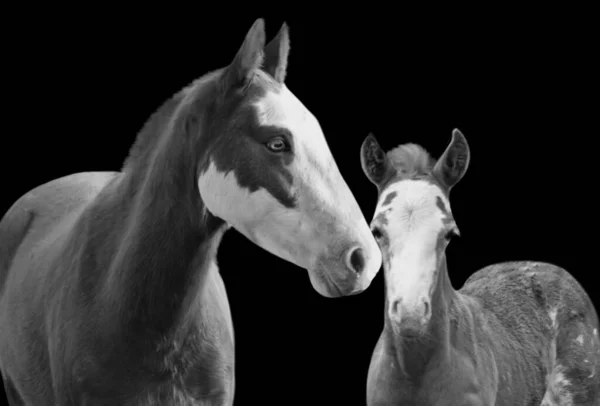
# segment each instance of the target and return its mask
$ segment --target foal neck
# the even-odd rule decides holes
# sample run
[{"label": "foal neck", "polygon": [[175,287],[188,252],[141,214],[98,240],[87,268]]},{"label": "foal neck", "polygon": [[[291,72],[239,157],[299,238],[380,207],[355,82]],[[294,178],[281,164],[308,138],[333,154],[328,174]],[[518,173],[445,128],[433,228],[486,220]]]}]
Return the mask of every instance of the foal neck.
[{"label": "foal neck", "polygon": [[[451,284],[448,274],[445,255],[440,260],[439,272],[431,299],[431,305],[432,315],[426,333],[418,337],[404,337],[400,334],[396,334],[392,328],[390,320],[386,310],[384,332],[388,345],[388,349],[393,355],[402,374],[413,382],[418,383],[428,369],[432,361],[444,363],[448,362],[452,353],[454,329],[452,321],[454,309],[458,295]],[[386,298],[386,309],[388,307]]]}]

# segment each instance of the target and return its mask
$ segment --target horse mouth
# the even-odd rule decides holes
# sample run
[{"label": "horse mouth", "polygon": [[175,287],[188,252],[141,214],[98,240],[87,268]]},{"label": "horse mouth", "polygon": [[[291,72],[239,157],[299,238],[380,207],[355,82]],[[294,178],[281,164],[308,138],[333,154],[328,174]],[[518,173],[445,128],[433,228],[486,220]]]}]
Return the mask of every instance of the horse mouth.
[{"label": "horse mouth", "polygon": [[[338,283],[335,280],[324,268],[322,265],[317,265],[312,271],[313,278],[319,281],[322,287],[321,290],[316,289],[320,294],[326,297],[335,298],[353,295],[358,293],[362,290],[358,290],[351,286],[342,286]],[[324,292],[320,291],[323,290]]]},{"label": "horse mouth", "polygon": [[417,340],[424,337],[426,334],[427,329],[425,325],[414,320],[407,319],[409,320],[403,320],[400,322],[392,322],[392,328],[395,334],[396,334],[404,339],[411,340]]}]

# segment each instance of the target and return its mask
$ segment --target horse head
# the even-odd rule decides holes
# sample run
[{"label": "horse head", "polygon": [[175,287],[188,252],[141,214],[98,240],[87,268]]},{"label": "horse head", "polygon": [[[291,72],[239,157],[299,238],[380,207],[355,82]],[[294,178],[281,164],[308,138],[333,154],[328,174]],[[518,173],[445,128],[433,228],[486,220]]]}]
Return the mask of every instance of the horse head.
[{"label": "horse head", "polygon": [[[288,25],[283,25],[275,38],[265,47],[264,22],[260,19],[254,23],[231,63],[211,76],[216,83],[214,96],[202,106],[202,111],[212,119],[204,118],[202,132],[208,136],[198,168],[198,189],[207,212],[224,221],[256,244],[275,255],[308,270],[312,285],[322,296],[333,297],[358,293],[367,288],[381,266],[381,253],[357,202],[339,171],[317,119],[287,87],[285,81],[289,49]],[[199,98],[191,92],[188,103],[190,118],[201,107],[193,107]]]}]

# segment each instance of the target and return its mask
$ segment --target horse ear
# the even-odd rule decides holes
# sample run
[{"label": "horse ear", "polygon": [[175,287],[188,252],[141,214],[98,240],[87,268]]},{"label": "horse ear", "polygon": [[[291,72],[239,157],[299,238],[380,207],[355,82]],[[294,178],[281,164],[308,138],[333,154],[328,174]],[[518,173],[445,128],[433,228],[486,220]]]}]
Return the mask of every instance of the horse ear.
[{"label": "horse ear", "polygon": [[361,164],[363,171],[369,180],[379,188],[385,182],[393,176],[395,171],[389,159],[377,141],[374,135],[370,133],[363,142],[361,146]]},{"label": "horse ear", "polygon": [[264,19],[257,19],[247,33],[244,41],[233,60],[226,69],[222,77],[223,84],[225,89],[244,87],[252,77],[256,69],[260,68],[263,60],[263,50],[265,42]]},{"label": "horse ear", "polygon": [[449,190],[461,180],[468,168],[470,160],[470,150],[465,137],[457,128],[452,132],[452,138],[448,146],[438,161],[433,169],[433,173],[443,184]]},{"label": "horse ear", "polygon": [[282,83],[284,82],[286,74],[289,51],[290,47],[289,40],[289,29],[285,21],[274,39],[269,42],[265,49],[265,58],[263,66],[263,69],[273,77],[277,82]]}]

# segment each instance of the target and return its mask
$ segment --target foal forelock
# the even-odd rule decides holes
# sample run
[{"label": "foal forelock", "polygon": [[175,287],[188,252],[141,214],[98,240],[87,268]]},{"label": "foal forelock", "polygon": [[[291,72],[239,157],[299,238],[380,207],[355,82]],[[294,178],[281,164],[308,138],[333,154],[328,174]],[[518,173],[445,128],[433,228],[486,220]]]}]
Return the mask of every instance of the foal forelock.
[{"label": "foal forelock", "polygon": [[407,302],[421,295],[430,295],[434,284],[439,261],[445,247],[443,243],[443,234],[452,218],[448,198],[439,186],[428,178],[401,180],[391,184],[382,191],[372,226],[381,228],[385,235],[385,243],[382,249],[383,253],[388,294],[397,297],[405,298]]}]

